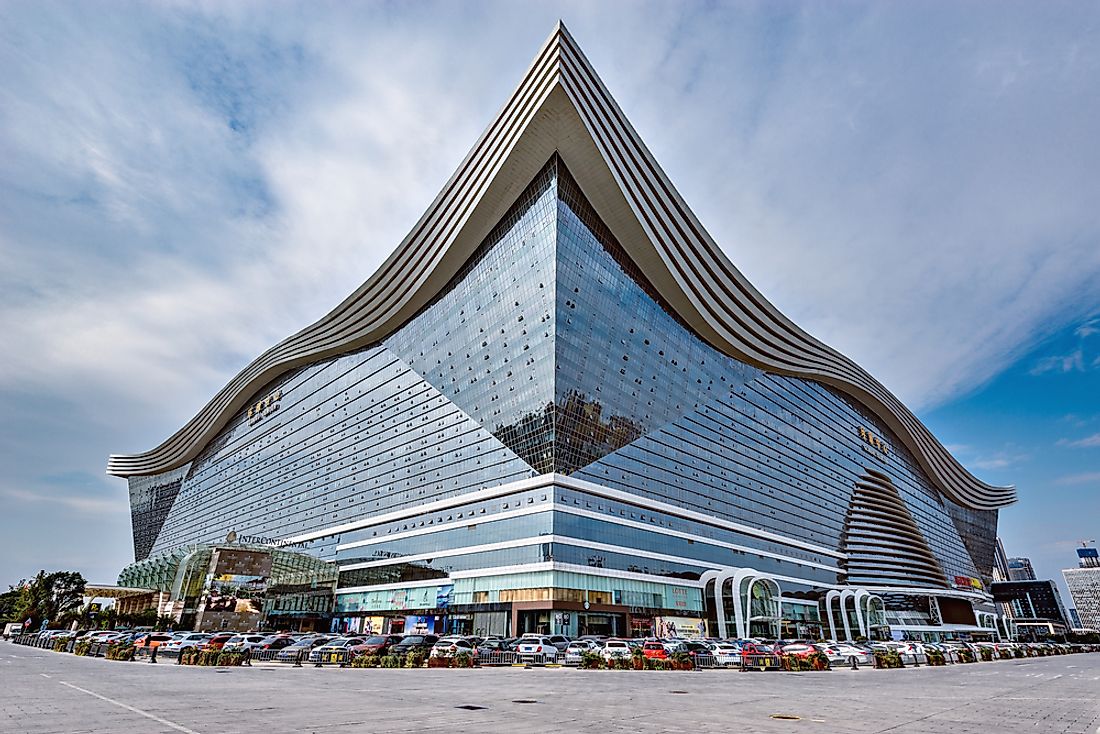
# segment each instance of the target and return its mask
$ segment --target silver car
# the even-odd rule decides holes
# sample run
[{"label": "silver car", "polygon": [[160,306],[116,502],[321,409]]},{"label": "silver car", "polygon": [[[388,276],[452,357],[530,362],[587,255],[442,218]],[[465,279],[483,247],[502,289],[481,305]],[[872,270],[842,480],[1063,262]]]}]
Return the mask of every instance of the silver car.
[{"label": "silver car", "polygon": [[578,640],[569,643],[564,653],[563,663],[566,665],[579,665],[584,653],[599,653],[602,647],[592,640]]},{"label": "silver car", "polygon": [[542,636],[526,636],[519,640],[515,650],[517,662],[548,662],[553,663],[557,662],[559,651],[550,638]]}]

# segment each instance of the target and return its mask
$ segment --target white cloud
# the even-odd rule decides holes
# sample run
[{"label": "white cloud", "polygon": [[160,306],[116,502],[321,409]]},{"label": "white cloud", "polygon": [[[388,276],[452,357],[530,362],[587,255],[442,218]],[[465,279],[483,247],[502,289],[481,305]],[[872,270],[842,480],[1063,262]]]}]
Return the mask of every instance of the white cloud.
[{"label": "white cloud", "polygon": [[1059,445],[1077,448],[1093,448],[1100,447],[1100,432],[1083,438],[1074,440],[1068,439],[1060,439],[1058,442]]},{"label": "white cloud", "polygon": [[1100,472],[1086,472],[1076,474],[1068,475],[1061,477],[1056,480],[1056,484],[1063,485],[1096,484],[1100,484]]}]

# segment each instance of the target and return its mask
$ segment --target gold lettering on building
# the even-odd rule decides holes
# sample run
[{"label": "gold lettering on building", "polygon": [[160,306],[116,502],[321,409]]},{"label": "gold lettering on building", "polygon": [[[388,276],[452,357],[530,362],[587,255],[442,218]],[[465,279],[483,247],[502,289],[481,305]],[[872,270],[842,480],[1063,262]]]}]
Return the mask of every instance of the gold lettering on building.
[{"label": "gold lettering on building", "polygon": [[858,428],[860,439],[868,446],[876,450],[884,456],[889,456],[889,447],[883,440],[868,429],[862,426]]},{"label": "gold lettering on building", "polygon": [[279,408],[279,404],[283,396],[282,390],[280,389],[271,393],[264,398],[249,406],[248,411],[248,425],[254,425],[264,418],[272,414]]}]

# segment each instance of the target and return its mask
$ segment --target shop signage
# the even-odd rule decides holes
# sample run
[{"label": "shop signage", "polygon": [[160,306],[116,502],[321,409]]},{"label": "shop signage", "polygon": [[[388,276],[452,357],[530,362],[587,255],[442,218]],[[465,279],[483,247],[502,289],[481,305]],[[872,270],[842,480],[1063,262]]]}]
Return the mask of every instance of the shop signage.
[{"label": "shop signage", "polygon": [[294,547],[304,547],[308,545],[308,541],[295,542],[285,539],[276,539],[263,536],[247,535],[240,535],[235,531],[231,530],[226,534],[225,543],[230,544],[255,545],[268,546],[275,548]]},{"label": "shop signage", "polygon": [[874,449],[884,457],[889,455],[889,450],[888,446],[883,440],[868,429],[860,425],[858,431],[859,435],[865,446]]},{"label": "shop signage", "polygon": [[956,588],[972,589],[983,590],[984,586],[980,579],[963,576],[955,576],[954,579]]},{"label": "shop signage", "polygon": [[251,427],[266,417],[278,410],[280,402],[283,396],[282,389],[274,391],[264,398],[250,406],[248,410],[248,423]]}]

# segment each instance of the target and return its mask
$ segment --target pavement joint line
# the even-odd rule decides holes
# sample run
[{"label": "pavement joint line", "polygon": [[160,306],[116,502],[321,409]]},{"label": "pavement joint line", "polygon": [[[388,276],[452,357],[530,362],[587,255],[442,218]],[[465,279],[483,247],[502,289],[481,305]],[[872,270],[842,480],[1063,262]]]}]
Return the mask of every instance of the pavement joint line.
[{"label": "pavement joint line", "polygon": [[64,681],[58,681],[60,684],[92,696],[122,708],[150,719],[185,734],[199,734],[195,731],[142,710]]},{"label": "pavement joint line", "polygon": [[51,678],[53,677],[49,675],[44,673],[40,673],[41,676],[47,678]]}]

